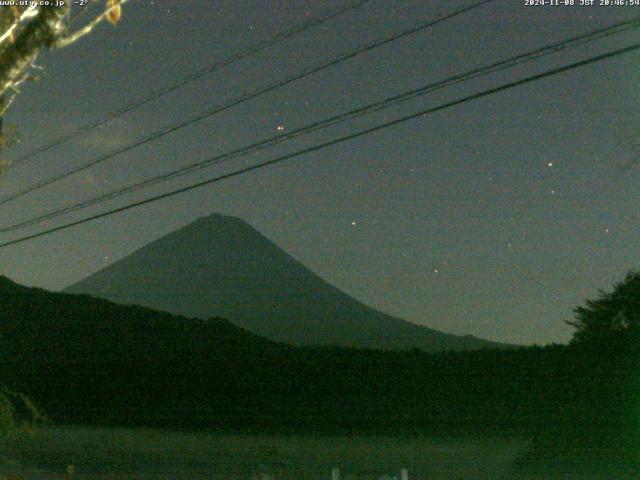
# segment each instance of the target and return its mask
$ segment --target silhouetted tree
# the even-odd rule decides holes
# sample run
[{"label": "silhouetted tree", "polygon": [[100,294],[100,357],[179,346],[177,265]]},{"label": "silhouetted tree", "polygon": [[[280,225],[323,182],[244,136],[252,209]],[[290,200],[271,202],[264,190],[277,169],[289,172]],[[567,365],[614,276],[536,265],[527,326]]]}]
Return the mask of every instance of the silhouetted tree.
[{"label": "silhouetted tree", "polygon": [[[80,3],[67,0],[56,2],[52,1],[47,5],[42,2],[34,1],[0,6],[0,154],[7,141],[6,136],[3,130],[3,116],[12,103],[22,83],[33,78],[31,72],[35,67],[34,63],[42,50],[62,48],[72,44],[93,31],[96,26],[104,20],[114,24],[118,23],[121,15],[121,5],[128,0],[105,0],[100,13],[80,27],[74,25],[80,15],[72,16],[72,4],[78,8],[88,8],[76,6]],[[15,429],[17,425],[25,420],[31,425],[44,417],[28,398],[22,394],[0,387],[0,433]],[[0,174],[9,164],[0,158]]]},{"label": "silhouetted tree", "polygon": [[[71,17],[72,1],[49,2],[47,6],[35,1],[26,5],[0,6],[0,95],[4,95],[9,90],[16,92],[19,85],[29,78],[29,72],[41,50],[63,48],[75,42],[91,32],[103,19],[115,24],[120,20],[121,6],[126,0],[106,0],[104,10],[92,20],[77,29],[73,24],[78,17]],[[89,8],[85,6],[76,8]]]},{"label": "silhouetted tree", "polygon": [[[77,6],[81,3],[68,0],[53,0],[46,5],[39,1],[17,2],[13,5],[0,6],[0,150],[9,143],[2,124],[3,116],[10,107],[24,82],[38,78],[31,73],[35,69],[42,69],[34,64],[42,50],[51,50],[63,48],[74,43],[90,33],[104,20],[116,25],[121,17],[121,5],[128,0],[104,0],[100,13],[82,26],[77,25],[79,18],[90,6]],[[0,157],[0,174],[11,164]],[[77,14],[72,15],[72,10],[80,9]]]},{"label": "silhouetted tree", "polygon": [[574,311],[576,320],[567,322],[576,328],[572,341],[573,345],[581,345],[595,347],[615,348],[632,346],[636,348],[640,339],[640,272],[629,272],[623,281],[616,284],[612,292],[608,293],[600,291],[598,299],[586,301],[586,306],[577,307]]}]

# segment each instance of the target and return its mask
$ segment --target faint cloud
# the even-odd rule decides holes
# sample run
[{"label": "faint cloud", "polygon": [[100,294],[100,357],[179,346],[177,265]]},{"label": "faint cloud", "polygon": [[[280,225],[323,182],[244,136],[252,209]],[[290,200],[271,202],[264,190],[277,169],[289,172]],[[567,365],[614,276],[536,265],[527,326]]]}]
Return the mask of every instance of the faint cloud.
[{"label": "faint cloud", "polygon": [[631,170],[638,166],[640,163],[640,156],[635,156],[632,158],[627,160],[620,163],[617,168],[618,172],[621,176],[625,175]]},{"label": "faint cloud", "polygon": [[640,137],[635,135],[633,136],[627,137],[623,143],[627,147],[633,152],[631,158],[624,160],[619,161],[616,169],[617,169],[619,175],[623,176],[636,167],[640,164]]},{"label": "faint cloud", "polygon": [[136,137],[129,131],[124,131],[110,130],[106,129],[94,132],[90,135],[81,137],[73,142],[75,147],[85,150],[89,149],[102,151],[107,150],[112,150],[131,143]]},{"label": "faint cloud", "polygon": [[112,184],[111,180],[108,179],[105,174],[103,174],[92,172],[83,172],[79,177],[78,182],[78,186],[83,190],[93,192],[103,187],[108,186]]}]

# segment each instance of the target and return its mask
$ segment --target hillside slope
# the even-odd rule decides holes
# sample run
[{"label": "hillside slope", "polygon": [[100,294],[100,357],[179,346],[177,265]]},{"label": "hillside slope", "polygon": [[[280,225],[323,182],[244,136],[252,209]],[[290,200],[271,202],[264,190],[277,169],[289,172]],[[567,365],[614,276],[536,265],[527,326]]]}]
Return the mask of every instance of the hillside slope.
[{"label": "hillside slope", "polygon": [[447,334],[384,314],[357,301],[317,276],[246,223],[238,218],[214,214],[196,221],[151,243],[66,289],[67,293],[85,293],[123,304],[135,304],[190,317],[224,317],[237,325],[266,338],[296,345],[323,345],[391,349],[419,348],[427,351],[462,350],[506,346],[469,336],[458,336]]}]

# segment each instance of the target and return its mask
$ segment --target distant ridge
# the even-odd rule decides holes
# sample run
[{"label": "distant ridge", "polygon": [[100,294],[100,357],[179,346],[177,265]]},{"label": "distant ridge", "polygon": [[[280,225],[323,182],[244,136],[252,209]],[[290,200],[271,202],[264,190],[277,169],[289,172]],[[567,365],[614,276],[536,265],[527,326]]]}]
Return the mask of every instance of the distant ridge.
[{"label": "distant ridge", "polygon": [[393,317],[362,304],[317,276],[244,221],[235,217],[215,214],[202,218],[143,247],[124,258],[65,289],[67,293],[88,294],[123,304],[134,304],[189,317],[201,318],[222,317],[251,332],[269,339],[296,345],[321,345],[389,349],[407,349],[418,348],[426,351],[465,350],[508,346],[473,337],[447,334]]},{"label": "distant ridge", "polygon": [[[630,417],[620,406],[621,380],[635,386],[638,361],[630,354],[612,376],[609,369],[592,368],[588,351],[563,346],[428,353],[413,350],[404,352],[330,347],[296,347],[272,342],[243,330],[222,319],[190,319],[142,307],[121,305],[86,295],[70,295],[21,286],[0,275],[0,388],[25,394],[39,406],[55,424],[135,426],[260,433],[271,431],[355,434],[362,433],[451,435],[538,432],[542,424],[551,427],[555,439],[558,425],[574,426],[578,417],[590,429],[597,421],[622,432]],[[607,397],[613,403],[601,403]]]}]

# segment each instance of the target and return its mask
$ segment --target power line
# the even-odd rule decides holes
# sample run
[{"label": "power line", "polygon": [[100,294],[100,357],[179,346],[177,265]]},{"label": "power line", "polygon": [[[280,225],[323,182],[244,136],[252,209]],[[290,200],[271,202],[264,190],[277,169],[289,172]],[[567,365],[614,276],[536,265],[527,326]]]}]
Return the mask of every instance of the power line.
[{"label": "power line", "polygon": [[511,82],[433,107],[344,136],[319,144],[248,167],[202,181],[194,184],[138,201],[75,221],[16,239],[0,244],[0,248],[2,248],[46,235],[118,213],[180,194],[198,188],[215,183],[310,153],[363,136],[430,114],[516,87],[610,58],[640,49],[640,42],[626,47],[541,73]]},{"label": "power line", "polygon": [[[204,67],[188,75],[177,81],[167,85],[146,96],[119,109],[99,120],[82,126],[59,137],[55,140],[15,160],[15,164],[22,163],[30,158],[45,152],[78,136],[101,126],[114,119],[119,117],[198,79],[221,68],[228,66],[307,30],[337,17],[372,0],[361,0],[328,15],[310,20],[278,34],[270,39],[227,58]],[[460,14],[494,0],[485,0],[462,9],[456,16]],[[415,27],[414,31],[403,32],[402,37],[414,33],[431,25]],[[393,38],[386,41],[377,46],[398,39]]]},{"label": "power line", "polygon": [[639,18],[618,23],[530,51],[522,54],[433,83],[364,106],[299,128],[249,145],[178,169],[89,199],[54,210],[40,216],[9,225],[0,227],[0,233],[17,230],[78,210],[160,183],[214,165],[247,155],[309,133],[402,103],[431,92],[482,76],[490,74],[570,48],[639,26]]},{"label": "power line", "polygon": [[290,38],[302,33],[313,27],[320,25],[359,7],[372,0],[359,0],[324,16],[310,19],[284,31],[278,33],[272,37],[222,60],[209,64],[174,82],[166,85],[151,93],[133,102],[128,104],[100,119],[94,122],[83,125],[60,136],[51,142],[40,147],[14,160],[14,164],[19,164],[83,134],[88,132],[167,94],[172,92],[204,76],[249,57]]},{"label": "power line", "polygon": [[92,167],[109,159],[187,127],[195,123],[223,112],[243,103],[285,86],[295,81],[300,80],[325,69],[336,65],[369,51],[412,34],[422,31],[437,24],[453,18],[495,0],[483,0],[469,6],[463,7],[448,14],[442,15],[435,19],[368,44],[361,46],[356,49],[339,55],[333,59],[311,67],[284,79],[270,84],[256,91],[233,98],[224,104],[205,111],[189,119],[162,129],[126,145],[119,147],[100,157],[66,171],[58,175],[39,182],[0,199],[0,206],[28,194]]}]

